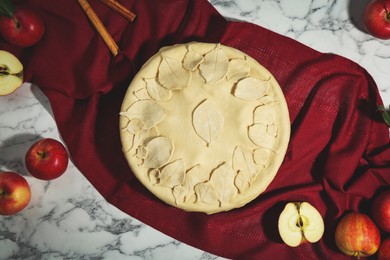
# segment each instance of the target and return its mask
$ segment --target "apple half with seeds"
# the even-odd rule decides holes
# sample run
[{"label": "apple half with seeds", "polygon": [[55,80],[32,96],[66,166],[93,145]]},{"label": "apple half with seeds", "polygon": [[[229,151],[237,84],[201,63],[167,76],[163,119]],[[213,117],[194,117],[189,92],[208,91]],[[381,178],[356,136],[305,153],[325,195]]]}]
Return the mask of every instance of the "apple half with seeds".
[{"label": "apple half with seeds", "polygon": [[23,83],[23,66],[17,57],[10,53],[4,50],[0,50],[0,96],[8,95],[13,92],[20,87]]},{"label": "apple half with seeds", "polygon": [[278,223],[278,227],[279,233],[284,243],[292,247],[296,247],[303,243],[307,242],[314,243],[318,241],[322,238],[324,231],[324,224],[323,219],[321,215],[316,208],[307,202],[288,202],[279,217]]}]

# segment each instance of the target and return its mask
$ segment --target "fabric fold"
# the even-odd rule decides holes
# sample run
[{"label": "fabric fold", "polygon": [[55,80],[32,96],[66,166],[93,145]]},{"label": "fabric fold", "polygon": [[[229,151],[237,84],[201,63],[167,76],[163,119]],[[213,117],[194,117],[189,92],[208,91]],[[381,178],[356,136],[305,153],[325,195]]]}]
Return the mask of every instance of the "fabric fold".
[{"label": "fabric fold", "polygon": [[[334,230],[338,220],[345,212],[361,210],[367,212],[370,199],[390,183],[390,146],[388,129],[375,108],[382,103],[375,83],[369,74],[356,63],[337,55],[318,52],[294,40],[253,24],[235,21],[227,21],[205,0],[153,0],[131,1],[126,3],[138,16],[133,23],[126,22],[123,18],[92,0],[91,5],[98,11],[118,42],[122,53],[114,58],[87,20],[76,1],[59,0],[55,2],[47,0],[24,1],[39,8],[48,28],[43,40],[33,48],[20,49],[0,41],[0,48],[9,50],[19,56],[24,62],[26,79],[40,87],[49,100],[61,135],[70,152],[73,162],[104,198],[119,209],[166,234],[193,246],[224,257],[237,259],[254,259],[278,256],[282,259],[309,258],[348,259],[337,251],[334,241]],[[213,215],[185,212],[167,205],[160,201],[144,188],[131,172],[123,155],[119,134],[119,113],[122,100],[131,80],[144,63],[163,46],[191,41],[218,42],[238,49],[253,57],[273,74],[281,86],[287,101],[292,126],[291,138],[285,159],[275,179],[263,194],[247,205],[239,209]],[[285,204],[290,201],[307,201],[317,208],[324,218],[326,230],[323,239],[315,244],[305,244],[298,248],[290,248],[282,243],[277,231],[277,219]]]}]

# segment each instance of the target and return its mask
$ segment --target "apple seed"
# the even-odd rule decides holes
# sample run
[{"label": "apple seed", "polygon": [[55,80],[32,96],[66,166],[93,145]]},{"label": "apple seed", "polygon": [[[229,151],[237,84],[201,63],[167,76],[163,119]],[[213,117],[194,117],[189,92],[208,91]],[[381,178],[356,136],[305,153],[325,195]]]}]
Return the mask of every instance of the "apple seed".
[{"label": "apple seed", "polygon": [[301,203],[299,202],[295,203],[294,203],[296,207],[298,212],[298,216],[299,216],[297,219],[296,226],[300,228],[301,230],[304,224],[303,219],[302,221],[302,217],[300,213],[300,207]]},{"label": "apple seed", "polygon": [[295,202],[295,205],[297,209],[298,213],[298,217],[297,219],[296,226],[300,229],[302,236],[301,242],[305,241],[304,229],[304,225],[305,221],[304,221],[300,212],[300,210],[301,202],[297,202],[296,204]]},{"label": "apple seed", "polygon": [[0,76],[9,75],[9,71],[10,71],[8,67],[9,66],[4,65],[0,65]]},{"label": "apple seed", "polygon": [[17,73],[10,73],[10,68],[6,65],[0,65],[0,77],[4,76],[8,76],[10,75],[15,76],[21,78],[23,74],[23,70]]}]

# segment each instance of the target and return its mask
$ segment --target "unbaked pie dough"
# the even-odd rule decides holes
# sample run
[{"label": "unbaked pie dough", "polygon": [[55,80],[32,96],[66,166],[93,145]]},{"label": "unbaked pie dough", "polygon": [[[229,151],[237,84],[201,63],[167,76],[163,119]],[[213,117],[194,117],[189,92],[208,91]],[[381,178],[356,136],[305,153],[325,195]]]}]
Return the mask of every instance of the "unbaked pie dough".
[{"label": "unbaked pie dough", "polygon": [[277,82],[270,72],[249,56],[239,50],[219,44],[192,42],[163,48],[146,62],[131,83],[124,98],[120,114],[120,132],[124,154],[133,172],[145,187],[164,202],[187,211],[196,211],[210,214],[241,207],[254,199],[265,190],[276,175],[285,155],[290,135],[290,123],[288,110],[284,96]]}]

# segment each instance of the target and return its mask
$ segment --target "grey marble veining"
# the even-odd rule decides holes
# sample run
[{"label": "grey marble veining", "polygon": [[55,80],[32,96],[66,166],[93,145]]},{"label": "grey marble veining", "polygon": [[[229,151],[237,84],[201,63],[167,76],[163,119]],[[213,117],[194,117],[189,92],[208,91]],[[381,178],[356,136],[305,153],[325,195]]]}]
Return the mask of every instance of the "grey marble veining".
[{"label": "grey marble veining", "polygon": [[[0,170],[17,171],[24,175],[31,186],[33,192],[31,202],[25,210],[14,216],[0,216],[0,259],[186,259],[201,260],[222,258],[192,247],[167,236],[122,212],[104,200],[72,163],[64,175],[54,181],[43,181],[30,177],[24,168],[24,154],[32,143],[42,137],[48,137],[60,139],[49,104],[45,96],[40,92],[39,87],[27,83],[15,93],[0,98]],[[390,41],[378,40],[365,33],[362,27],[360,17],[362,9],[367,1],[356,2],[352,0],[300,0],[296,1],[286,0],[210,0],[211,4],[227,19],[238,20],[254,23],[296,40],[321,52],[329,52],[341,55],[359,63],[374,77],[385,105],[390,106]]]},{"label": "grey marble veining", "polygon": [[0,216],[0,259],[168,259],[180,259],[184,256],[188,259],[217,259],[217,257],[179,242],[159,232],[122,212],[105,201],[102,197],[84,177],[71,162],[66,173],[59,178],[51,181],[44,181],[33,178],[26,172],[24,164],[24,155],[30,145],[40,138],[45,137],[60,139],[48,101],[37,86],[26,83],[23,87],[12,95],[0,98],[0,169],[19,172],[25,176],[31,187],[32,193],[31,201],[25,210],[16,215],[10,216]]},{"label": "grey marble veining", "polygon": [[223,15],[229,19],[236,20],[242,20],[259,25],[283,35],[290,37],[316,50],[326,53],[334,53],[343,56],[356,62],[364,68],[372,75],[378,86],[384,104],[388,107],[390,103],[390,40],[380,40],[373,37],[366,33],[362,24],[362,12],[368,0],[360,1],[301,0],[297,1],[285,0],[270,1],[266,0],[210,0],[209,2]]}]

